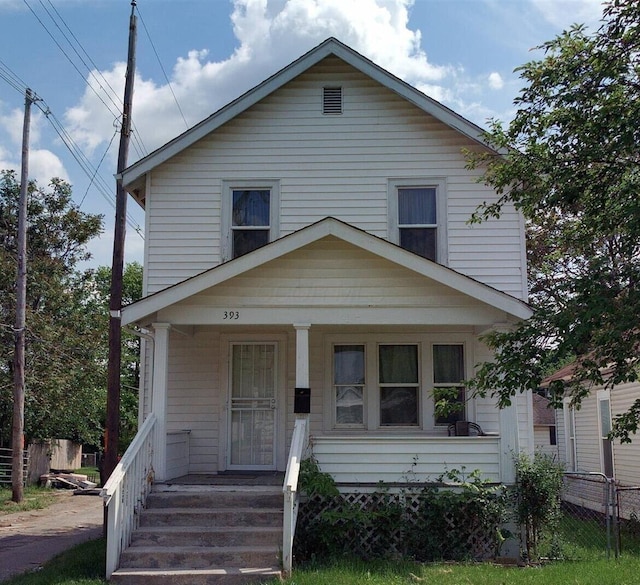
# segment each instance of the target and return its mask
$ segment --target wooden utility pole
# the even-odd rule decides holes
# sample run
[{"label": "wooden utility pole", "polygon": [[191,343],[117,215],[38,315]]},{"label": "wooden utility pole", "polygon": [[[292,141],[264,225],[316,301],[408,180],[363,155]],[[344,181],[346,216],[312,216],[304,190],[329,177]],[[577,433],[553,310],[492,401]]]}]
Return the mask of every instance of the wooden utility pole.
[{"label": "wooden utility pole", "polygon": [[122,184],[121,174],[127,164],[131,126],[131,118],[134,78],[135,74],[136,24],[135,8],[137,0],[132,0],[129,33],[128,56],[124,95],[123,112],[117,168],[116,189],[116,208],[110,296],[109,349],[107,391],[107,414],[105,434],[105,455],[101,472],[103,485],[116,467],[118,459],[119,428],[120,420],[120,380],[121,358],[121,326],[122,284],[123,278],[127,196]]},{"label": "wooden utility pole", "polygon": [[18,503],[23,500],[23,494],[24,470],[23,466],[24,434],[25,372],[25,348],[26,302],[27,253],[27,211],[29,148],[31,105],[34,100],[31,90],[27,88],[25,95],[25,108],[23,132],[20,191],[18,209],[16,299],[15,339],[15,346],[13,366],[14,370],[12,445],[12,500]]}]

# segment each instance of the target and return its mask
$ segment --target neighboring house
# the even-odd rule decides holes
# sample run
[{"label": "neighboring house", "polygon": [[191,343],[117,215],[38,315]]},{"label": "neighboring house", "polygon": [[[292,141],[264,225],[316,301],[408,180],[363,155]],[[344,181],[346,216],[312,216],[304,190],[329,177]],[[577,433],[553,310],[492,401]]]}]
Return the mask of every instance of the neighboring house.
[{"label": "neighboring house", "polygon": [[[588,396],[583,399],[579,408],[571,407],[571,397],[566,397],[563,402],[563,409],[557,411],[558,445],[560,459],[570,472],[592,472],[604,474],[607,478],[615,478],[617,484],[625,486],[638,486],[640,482],[640,445],[635,438],[631,444],[624,444],[608,438],[615,416],[626,412],[640,395],[640,382],[619,385],[610,390],[597,386],[591,387]],[[569,365],[550,376],[549,380],[570,380],[573,372],[574,365]]]},{"label": "neighboring house", "polygon": [[556,422],[556,414],[555,409],[551,408],[549,399],[535,392],[532,396],[534,434],[534,440],[535,450],[557,459],[558,459],[557,435]]}]

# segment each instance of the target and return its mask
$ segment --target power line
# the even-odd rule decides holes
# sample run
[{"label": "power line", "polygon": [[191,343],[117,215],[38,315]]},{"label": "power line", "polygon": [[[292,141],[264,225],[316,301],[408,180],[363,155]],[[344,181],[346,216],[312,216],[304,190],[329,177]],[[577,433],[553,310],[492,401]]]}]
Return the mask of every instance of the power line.
[{"label": "power line", "polygon": [[91,186],[92,185],[101,165],[109,151],[114,139],[117,134],[117,129],[115,129],[110,141],[104,153],[97,166],[83,197],[82,198],[79,205],[82,206],[88,193]]},{"label": "power line", "polygon": [[[90,161],[43,99],[33,93],[34,104],[45,116],[49,121],[52,127],[81,169],[90,180],[87,192],[93,183],[101,196],[115,209],[114,197],[111,186],[108,185],[102,176],[97,173],[113,141],[113,136],[97,168],[96,169]],[[23,93],[27,86],[25,82],[5,63],[0,60],[0,78],[13,88]],[[143,240],[142,229],[131,215],[127,213],[127,223]],[[81,204],[85,200],[87,193],[84,194]]]},{"label": "power line", "polygon": [[173,87],[167,75],[159,56],[150,34],[142,17],[139,7],[136,7],[137,12],[152,48],[171,93],[181,116],[185,124],[186,129],[190,128],[188,124],[182,109],[179,103],[176,95],[173,89]]},{"label": "power line", "polygon": [[[29,4],[27,0],[22,0],[47,33],[84,82],[115,119],[119,119],[122,115],[122,110],[117,100],[116,93],[82,45],[60,14],[49,1],[50,5],[60,21],[69,32],[75,43],[93,66],[94,70],[89,66],[78,50],[52,14],[40,0],[40,4],[58,30],[60,34],[76,55],[91,79],[96,83],[97,89],[85,76],[73,59],[51,31]],[[139,157],[146,156],[147,150],[143,143],[141,137],[136,133],[136,138],[134,146]],[[105,85],[95,76],[94,69],[98,73]],[[102,92],[111,104],[110,106],[101,95]]]},{"label": "power line", "polygon": [[27,84],[0,59],[0,78],[2,79],[22,95],[24,95],[27,88]]}]

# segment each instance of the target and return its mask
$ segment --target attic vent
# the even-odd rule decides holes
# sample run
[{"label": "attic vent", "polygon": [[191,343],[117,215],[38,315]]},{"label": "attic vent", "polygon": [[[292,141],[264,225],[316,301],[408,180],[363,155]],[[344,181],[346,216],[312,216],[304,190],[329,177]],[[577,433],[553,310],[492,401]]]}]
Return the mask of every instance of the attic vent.
[{"label": "attic vent", "polygon": [[342,114],[342,87],[323,87],[323,114]]}]

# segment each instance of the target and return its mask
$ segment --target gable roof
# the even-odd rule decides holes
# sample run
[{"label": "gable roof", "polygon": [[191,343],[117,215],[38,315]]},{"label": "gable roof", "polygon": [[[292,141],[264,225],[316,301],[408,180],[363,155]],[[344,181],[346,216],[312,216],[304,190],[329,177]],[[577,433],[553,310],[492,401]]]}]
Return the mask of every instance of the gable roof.
[{"label": "gable roof", "polygon": [[177,284],[146,297],[124,308],[122,312],[122,325],[141,320],[161,310],[248,271],[328,236],[333,236],[404,267],[508,314],[518,320],[529,318],[532,313],[530,307],[522,301],[449,268],[421,257],[398,246],[334,218],[328,217],[281,238],[248,254],[217,266]]},{"label": "gable roof", "polygon": [[532,396],[533,402],[533,421],[534,425],[547,426],[553,426],[556,424],[555,419],[555,413],[554,409],[550,407],[550,403],[549,399],[534,392]]},{"label": "gable roof", "polygon": [[122,179],[126,189],[131,192],[138,188],[144,188],[141,180],[144,175],[156,167],[195,143],[329,56],[336,56],[362,73],[370,77],[446,125],[485,147],[495,151],[484,139],[484,132],[481,128],[397,77],[346,45],[334,38],[329,38],[252,89],[180,135],[130,166],[122,172]]}]

